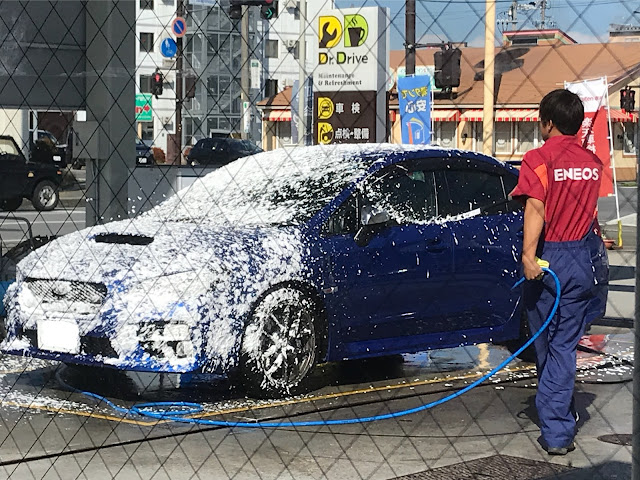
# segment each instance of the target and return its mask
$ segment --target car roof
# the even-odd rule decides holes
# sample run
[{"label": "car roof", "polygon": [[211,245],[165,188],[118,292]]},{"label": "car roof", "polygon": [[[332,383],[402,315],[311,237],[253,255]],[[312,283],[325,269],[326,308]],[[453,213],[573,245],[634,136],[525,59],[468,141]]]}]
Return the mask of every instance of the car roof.
[{"label": "car roof", "polygon": [[[365,170],[378,169],[404,160],[431,159],[473,159],[485,164],[509,170],[518,173],[516,168],[492,157],[476,152],[458,149],[443,148],[438,146],[422,145],[392,144],[388,143],[368,144],[347,144],[319,145],[311,147],[286,147],[279,150],[290,156],[293,162],[305,158],[310,158],[315,162],[321,162],[325,160],[328,164],[333,162],[336,157],[341,157],[347,162],[351,161],[358,164],[359,168]],[[266,152],[255,155],[257,159],[272,152]]]}]

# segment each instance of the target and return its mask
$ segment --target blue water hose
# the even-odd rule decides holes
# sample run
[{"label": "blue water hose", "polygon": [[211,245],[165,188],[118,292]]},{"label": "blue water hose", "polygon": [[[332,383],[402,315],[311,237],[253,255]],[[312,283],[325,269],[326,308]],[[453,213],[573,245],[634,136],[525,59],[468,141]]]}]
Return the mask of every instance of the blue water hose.
[{"label": "blue water hose", "polygon": [[[539,335],[548,327],[554,317],[558,307],[561,296],[560,283],[556,274],[550,268],[542,267],[543,272],[550,274],[555,283],[556,293],[555,302],[547,319],[541,327],[526,343],[510,356],[489,372],[464,388],[436,401],[414,408],[386,414],[359,418],[328,420],[297,421],[261,422],[236,422],[184,417],[202,412],[204,409],[200,404],[187,402],[157,402],[137,404],[128,409],[120,407],[102,396],[89,392],[83,391],[67,386],[72,390],[105,403],[116,411],[125,415],[134,414],[161,420],[167,420],[184,423],[212,426],[252,428],[272,428],[322,426],[364,423],[400,417],[429,409],[442,404],[460,396],[484,382],[501,370],[534,342]],[[523,283],[526,278],[523,277],[513,285],[512,290]]]}]

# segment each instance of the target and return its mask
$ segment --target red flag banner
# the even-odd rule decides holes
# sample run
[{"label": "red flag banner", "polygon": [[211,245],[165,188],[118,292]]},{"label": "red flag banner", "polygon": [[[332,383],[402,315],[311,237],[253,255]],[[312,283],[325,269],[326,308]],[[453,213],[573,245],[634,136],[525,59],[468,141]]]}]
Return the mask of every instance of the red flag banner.
[{"label": "red flag banner", "polygon": [[613,194],[613,177],[608,136],[607,106],[607,85],[605,77],[600,79],[578,82],[565,82],[565,88],[577,94],[581,99],[584,105],[585,115],[581,128],[578,135],[583,146],[596,154],[603,164],[603,174],[599,197],[605,197]]}]

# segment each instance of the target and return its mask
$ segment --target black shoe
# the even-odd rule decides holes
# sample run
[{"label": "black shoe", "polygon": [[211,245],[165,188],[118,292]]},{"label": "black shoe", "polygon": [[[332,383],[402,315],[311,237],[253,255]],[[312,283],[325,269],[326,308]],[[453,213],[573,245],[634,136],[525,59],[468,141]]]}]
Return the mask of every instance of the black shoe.
[{"label": "black shoe", "polygon": [[575,450],[575,446],[574,442],[571,442],[570,444],[564,447],[546,447],[546,449],[545,449],[549,455],[565,455]]}]

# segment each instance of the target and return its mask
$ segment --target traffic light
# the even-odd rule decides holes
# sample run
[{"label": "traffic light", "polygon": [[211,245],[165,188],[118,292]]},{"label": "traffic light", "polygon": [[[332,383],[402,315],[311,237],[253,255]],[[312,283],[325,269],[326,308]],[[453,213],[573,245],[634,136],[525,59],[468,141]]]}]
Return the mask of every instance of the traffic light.
[{"label": "traffic light", "polygon": [[152,77],[151,93],[157,97],[163,93],[163,74],[159,71],[156,70]]},{"label": "traffic light", "polygon": [[634,111],[635,109],[635,93],[634,89],[628,88],[628,99],[627,101],[628,111]]},{"label": "traffic light", "polygon": [[263,19],[270,20],[278,16],[278,0],[230,0],[229,17],[234,20],[242,19],[242,6],[261,6],[261,15]]},{"label": "traffic light", "polygon": [[278,16],[278,0],[265,0],[264,3],[265,3],[261,8],[261,15],[263,19],[268,20],[272,20]]},{"label": "traffic light", "polygon": [[630,91],[625,88],[624,88],[620,90],[620,109],[624,111],[629,111],[628,105],[629,101],[629,92]]},{"label": "traffic light", "polygon": [[458,87],[460,84],[461,66],[460,68],[461,50],[457,48],[453,49],[450,48],[445,50],[441,50],[434,53],[434,57],[435,71],[434,80],[436,88],[443,88]]}]

